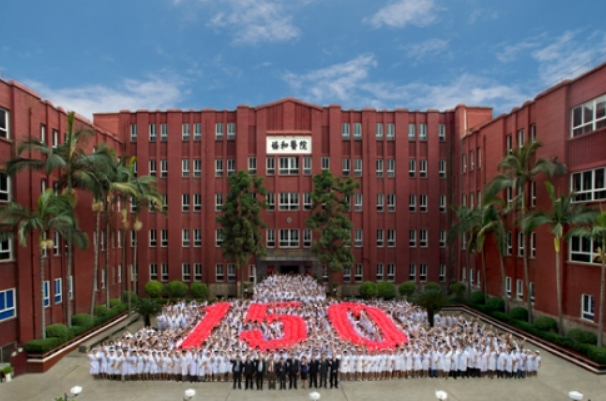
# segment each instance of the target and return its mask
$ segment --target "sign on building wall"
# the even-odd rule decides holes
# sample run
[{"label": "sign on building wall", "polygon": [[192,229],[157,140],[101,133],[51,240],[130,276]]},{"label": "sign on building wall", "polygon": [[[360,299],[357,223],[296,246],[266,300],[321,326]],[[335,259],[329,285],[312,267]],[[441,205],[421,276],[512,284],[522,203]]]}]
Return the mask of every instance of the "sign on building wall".
[{"label": "sign on building wall", "polygon": [[267,146],[266,148],[267,154],[311,154],[312,148],[311,136],[267,136],[266,141]]}]

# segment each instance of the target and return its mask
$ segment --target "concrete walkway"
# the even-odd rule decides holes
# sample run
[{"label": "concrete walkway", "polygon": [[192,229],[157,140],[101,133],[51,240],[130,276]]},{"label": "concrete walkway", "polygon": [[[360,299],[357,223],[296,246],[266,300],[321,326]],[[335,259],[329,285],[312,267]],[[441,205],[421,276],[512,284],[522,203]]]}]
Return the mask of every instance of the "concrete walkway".
[{"label": "concrete walkway", "polygon": [[[435,400],[435,390],[446,390],[450,400],[481,401],[490,400],[521,401],[525,400],[540,401],[568,400],[567,393],[573,389],[585,394],[585,400],[606,401],[606,376],[597,376],[549,354],[542,349],[543,366],[537,378],[522,380],[461,379],[457,380],[419,379],[376,382],[341,382],[339,390],[319,390],[323,400],[356,401],[412,400],[416,401]],[[77,400],[87,401],[108,400],[131,401],[182,400],[184,389],[194,388],[197,394],[193,401],[270,400],[309,400],[310,390],[284,391],[232,391],[230,383],[203,383],[141,382],[125,383],[92,380],[88,373],[89,369],[88,358],[83,354],[75,352],[67,356],[47,373],[20,376],[10,383],[0,384],[0,401],[52,401],[77,384],[84,390]]]}]

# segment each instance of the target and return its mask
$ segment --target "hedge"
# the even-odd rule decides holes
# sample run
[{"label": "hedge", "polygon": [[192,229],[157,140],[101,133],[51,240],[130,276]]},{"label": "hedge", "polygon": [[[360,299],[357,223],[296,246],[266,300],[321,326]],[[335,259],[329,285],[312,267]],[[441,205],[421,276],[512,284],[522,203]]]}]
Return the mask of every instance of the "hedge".
[{"label": "hedge", "polygon": [[112,309],[117,307],[121,307],[123,304],[123,302],[118,298],[114,299],[111,299],[110,302],[110,308],[112,308]]},{"label": "hedge", "polygon": [[462,283],[451,283],[449,287],[449,291],[450,293],[455,295],[458,299],[462,299],[466,290],[466,286]]},{"label": "hedge", "polygon": [[64,342],[68,340],[69,336],[68,329],[65,325],[61,324],[52,324],[48,326],[47,326],[45,332],[46,330],[46,337],[49,338],[58,338],[62,340],[62,342]]},{"label": "hedge", "polygon": [[174,281],[171,282],[164,286],[164,293],[170,298],[180,298],[184,297],[187,293],[188,288],[186,284],[180,281]]},{"label": "hedge", "polygon": [[522,307],[515,307],[511,309],[510,314],[511,318],[517,320],[525,322],[528,322],[528,311],[526,308]]},{"label": "hedge", "polygon": [[23,347],[26,352],[33,353],[45,353],[59,346],[64,342],[59,338],[54,337],[52,338],[42,339],[38,339],[30,341],[24,344]]},{"label": "hedge", "polygon": [[505,309],[505,303],[503,299],[501,298],[494,297],[489,299],[486,302],[486,308],[490,311],[494,311],[503,312]]},{"label": "hedge", "polygon": [[89,328],[93,326],[93,320],[92,316],[86,313],[80,313],[72,316],[72,326],[80,326]]},{"label": "hedge", "polygon": [[106,306],[104,305],[96,305],[94,308],[94,315],[96,316],[100,316],[104,315],[108,313],[108,310]]},{"label": "hedge", "polygon": [[557,330],[557,325],[558,327],[557,321],[553,318],[546,316],[539,316],[541,317],[536,317],[533,322],[533,323],[539,330],[546,331],[551,331],[556,332]]},{"label": "hedge", "polygon": [[208,295],[208,288],[206,284],[198,282],[195,282],[190,285],[190,291],[193,297],[197,299],[203,299],[207,297]]},{"label": "hedge", "polygon": [[138,299],[138,297],[135,292],[131,291],[124,291],[122,294],[121,298],[122,302],[127,303],[129,298],[128,296],[130,293],[131,299],[131,304],[136,303]]},{"label": "hedge", "polygon": [[155,298],[159,297],[162,293],[164,288],[163,284],[157,281],[149,281],[145,286],[145,291],[151,298]]},{"label": "hedge", "polygon": [[429,282],[424,285],[424,290],[440,290],[441,288],[441,286],[437,283],[433,282]]},{"label": "hedge", "polygon": [[378,291],[377,286],[374,282],[366,281],[360,285],[359,289],[359,293],[361,297],[365,299],[369,299],[374,297],[376,296]]},{"label": "hedge", "polygon": [[395,297],[396,290],[394,284],[390,282],[383,281],[378,283],[377,284],[377,296],[382,298],[385,299],[391,299]]},{"label": "hedge", "polygon": [[76,326],[72,325],[72,327],[68,329],[68,334],[70,339],[75,337],[87,331],[89,328],[85,326]]},{"label": "hedge", "polygon": [[485,304],[486,299],[485,294],[484,292],[478,291],[474,291],[476,292],[472,292],[470,296],[470,301],[475,303],[478,304]]},{"label": "hedge", "polygon": [[398,291],[401,296],[405,296],[407,297],[413,294],[416,289],[416,285],[415,282],[409,281],[400,284],[398,288]]},{"label": "hedge", "polygon": [[597,335],[592,332],[586,330],[578,329],[572,329],[567,332],[567,336],[572,339],[577,343],[586,344],[592,345],[597,343]]}]

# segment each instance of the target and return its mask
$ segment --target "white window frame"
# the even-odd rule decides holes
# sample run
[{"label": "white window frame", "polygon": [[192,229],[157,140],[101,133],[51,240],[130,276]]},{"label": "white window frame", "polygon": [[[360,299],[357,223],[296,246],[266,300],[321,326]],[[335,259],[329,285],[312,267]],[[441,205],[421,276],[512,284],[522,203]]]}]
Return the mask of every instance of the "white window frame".
[{"label": "white window frame", "polygon": [[215,265],[215,281],[219,282],[223,282],[225,280],[224,275],[223,263],[218,263],[216,264]]},{"label": "white window frame", "polygon": [[518,232],[517,235],[517,256],[519,257],[523,257],[525,249],[524,248],[524,238],[525,236],[523,232]]},{"label": "white window frame", "polygon": [[157,167],[156,160],[154,159],[150,159],[148,164],[149,166],[149,175],[152,176],[156,176],[157,172]]},{"label": "white window frame", "polygon": [[600,167],[594,169],[575,172],[571,173],[570,178],[570,191],[576,193],[573,202],[586,202],[606,200],[606,167]]},{"label": "white window frame", "polygon": [[428,245],[428,230],[426,229],[420,229],[419,232],[419,246],[423,248],[426,248]]},{"label": "white window frame", "polygon": [[377,229],[376,232],[376,246],[379,247],[384,247],[385,239],[384,234],[384,230],[382,229]]},{"label": "white window frame", "polygon": [[351,160],[348,158],[343,158],[342,161],[342,175],[346,177],[350,176],[351,170]]},{"label": "white window frame", "polygon": [[182,141],[189,141],[191,136],[190,135],[190,124],[188,123],[182,123]]},{"label": "white window frame", "polygon": [[377,282],[382,281],[383,281],[384,277],[384,264],[382,263],[377,263],[376,268],[376,278]]},{"label": "white window frame", "polygon": [[279,229],[279,248],[300,248],[300,234],[299,229]]},{"label": "white window frame", "polygon": [[223,159],[215,159],[215,177],[223,177]]},{"label": "white window frame", "polygon": [[384,212],[384,194],[380,193],[376,195],[376,211],[379,212]]},{"label": "white window frame", "polygon": [[215,139],[218,140],[222,140],[224,136],[223,125],[223,123],[215,123]]},{"label": "white window frame", "polygon": [[419,281],[422,282],[427,282],[428,272],[427,264],[420,264],[419,277]]},{"label": "white window frame", "polygon": [[168,263],[162,263],[161,266],[161,281],[164,282],[168,282],[169,280],[169,272]]},{"label": "white window frame", "polygon": [[215,247],[221,247],[223,240],[223,236],[222,229],[215,229]]},{"label": "white window frame", "polygon": [[422,212],[427,212],[428,210],[428,198],[427,194],[421,194],[419,198],[419,211]]},{"label": "white window frame", "polygon": [[524,281],[521,279],[517,279],[516,282],[516,299],[521,301],[522,299],[523,301],[524,293]]},{"label": "white window frame", "polygon": [[190,210],[190,194],[182,194],[182,211],[185,212],[189,212]]},{"label": "white window frame", "polygon": [[346,282],[351,282],[351,267],[346,265],[343,268],[343,281]]},{"label": "white window frame", "polygon": [[476,153],[477,161],[477,165],[478,169],[482,167],[482,148],[480,147],[478,147]]},{"label": "white window frame", "polygon": [[383,124],[381,123],[376,123],[375,128],[375,138],[378,139],[383,139]]},{"label": "white window frame", "polygon": [[446,265],[444,264],[440,264],[439,267],[439,282],[445,282],[446,278]]},{"label": "white window frame", "polygon": [[45,144],[46,144],[46,125],[42,124],[40,126],[40,141]]},{"label": "white window frame", "polygon": [[536,256],[536,232],[532,232],[530,235],[529,241],[530,253],[529,257],[533,260]]},{"label": "white window frame", "polygon": [[387,229],[387,247],[395,247],[396,245],[396,230],[394,229]]},{"label": "white window frame", "polygon": [[299,193],[295,192],[280,192],[279,195],[279,211],[294,211],[299,210],[300,205],[299,200]]},{"label": "white window frame", "polygon": [[593,322],[595,321],[595,297],[591,295],[587,294],[581,294],[581,319]]},{"label": "white window frame", "polygon": [[512,232],[507,232],[506,238],[507,244],[507,255],[510,256],[512,255],[512,240],[513,242],[512,236]]},{"label": "white window frame", "polygon": [[249,282],[254,283],[256,282],[256,265],[251,264],[251,265],[248,266],[249,278]]},{"label": "white window frame", "polygon": [[512,295],[512,278],[510,277],[506,277],[506,291],[507,297],[511,297]]},{"label": "white window frame", "polygon": [[235,140],[236,138],[236,123],[232,122],[228,122],[230,123],[227,123],[227,140]]},{"label": "white window frame", "polygon": [[249,174],[254,175],[258,174],[257,173],[257,158],[255,157],[249,157],[248,160],[248,170]]},{"label": "white window frame", "polygon": [[304,157],[303,158],[303,175],[311,175],[312,173],[312,158],[307,156],[306,156]]},{"label": "white window frame", "polygon": [[537,184],[535,180],[532,180],[530,184],[530,208],[534,208],[536,207],[537,195]]},{"label": "white window frame", "polygon": [[414,159],[409,159],[409,176],[410,178],[414,178],[416,175],[416,160]]},{"label": "white window frame", "polygon": [[275,175],[275,157],[267,157],[266,162],[266,175],[270,176],[271,175]]},{"label": "white window frame", "polygon": [[202,230],[200,229],[193,229],[193,246],[196,247],[201,247],[202,245]]},{"label": "white window frame", "polygon": [[393,263],[388,263],[387,266],[387,281],[390,282],[395,282],[396,278],[396,265]]},{"label": "white window frame", "polygon": [[475,161],[474,152],[472,149],[469,153],[470,169],[470,171],[473,171],[475,167]]},{"label": "white window frame", "polygon": [[354,193],[354,210],[357,212],[361,212],[363,209],[363,194],[361,193]]},{"label": "white window frame", "polygon": [[200,212],[201,210],[201,194],[199,193],[194,193],[193,196],[193,208],[194,212]]},{"label": "white window frame", "polygon": [[[49,282],[48,280],[43,282],[43,303],[45,308],[49,307],[51,306],[50,297],[50,280]],[[105,270],[103,269],[101,270],[102,274],[102,288],[105,288],[105,283],[104,276]]]},{"label": "white window frame", "polygon": [[362,124],[360,123],[354,123],[354,139],[358,140],[362,139]]},{"label": "white window frame", "polygon": [[363,176],[362,175],[363,163],[362,159],[357,158],[355,159],[354,160],[354,176],[359,177]]},{"label": "white window frame", "polygon": [[439,160],[439,178],[446,178],[446,161],[444,160]]},{"label": "white window frame", "polygon": [[303,247],[306,248],[310,248],[312,245],[313,238],[313,234],[311,229],[305,228],[307,229],[303,229]]},{"label": "white window frame", "polygon": [[10,139],[10,112],[4,108],[0,108],[0,121],[0,137],[6,139]]},{"label": "white window frame", "polygon": [[[132,124],[131,122],[130,127],[130,141],[132,142],[136,142],[137,140],[137,124]],[[53,147],[56,147],[58,144],[57,137],[54,133],[58,131],[53,130]]]},{"label": "white window frame", "polygon": [[417,232],[416,229],[409,229],[409,247],[416,247],[416,236]]},{"label": "white window frame", "polygon": [[228,263],[227,266],[227,281],[230,282],[236,282],[236,267],[234,263]]},{"label": "white window frame", "polygon": [[266,247],[270,248],[274,248],[276,244],[275,229],[267,229],[266,234]]},{"label": "white window frame", "polygon": [[201,282],[202,280],[202,264],[200,263],[195,263],[193,264],[194,268],[194,274],[193,281],[196,282]]},{"label": "white window frame", "polygon": [[359,228],[356,228],[354,231],[354,246],[357,247],[362,247],[363,245],[363,229]]},{"label": "white window frame", "polygon": [[322,157],[321,160],[321,166],[322,170],[329,170],[330,168],[330,158],[328,157]]},{"label": "white window frame", "polygon": [[387,137],[386,135],[387,140],[391,141],[395,140],[395,125],[392,123],[387,123]]},{"label": "white window frame", "polygon": [[342,123],[342,139],[346,140],[349,139],[350,139],[350,124],[348,123]]},{"label": "white window frame", "polygon": [[426,178],[427,176],[427,160],[423,159],[419,161],[419,177],[422,178]]},{"label": "white window frame", "polygon": [[234,159],[227,159],[226,161],[227,175],[229,176],[235,173],[236,169],[236,160]]},{"label": "white window frame", "polygon": [[446,125],[444,124],[439,124],[438,127],[438,138],[440,142],[441,142],[445,141],[446,137]]},{"label": "white window frame", "polygon": [[279,175],[299,175],[299,157],[295,156],[290,157],[279,157]]},{"label": "white window frame", "polygon": [[202,127],[201,123],[194,123],[194,134],[193,139],[196,140],[200,140],[202,136]]},{"label": "white window frame", "polygon": [[[606,111],[602,116],[597,116],[598,104],[602,104],[602,111],[606,106],[606,95],[602,95],[575,107],[571,108],[571,129],[570,133],[571,137],[576,137],[596,130],[606,126]],[[581,121],[575,125],[575,111],[581,110]],[[588,114],[586,109],[591,106],[590,117]]]},{"label": "white window frame", "polygon": [[508,134],[506,137],[506,154],[511,154],[513,150],[513,139],[511,134]]},{"label": "white window frame", "polygon": [[188,159],[182,159],[182,177],[189,177],[190,175],[190,160]]},{"label": "white window frame", "polygon": [[462,167],[462,172],[465,173],[467,172],[467,155],[465,154],[463,154],[461,159]]},{"label": "white window frame", "polygon": [[150,263],[149,266],[149,277],[151,281],[158,281],[158,268],[156,263]]},{"label": "white window frame", "polygon": [[54,279],[54,293],[53,298],[55,306],[57,304],[58,304],[62,303],[63,297],[62,278],[58,278]]},{"label": "white window frame", "polygon": [[160,126],[160,138],[161,142],[166,142],[168,138],[168,134],[167,123],[161,123]]},{"label": "white window frame", "polygon": [[163,179],[164,178],[168,177],[168,171],[167,160],[165,159],[161,160],[160,161],[160,175]]},{"label": "white window frame", "polygon": [[312,210],[312,204],[313,206],[312,200],[311,193],[307,192],[305,193],[303,193],[303,210],[309,211]]},{"label": "white window frame", "polygon": [[182,280],[183,282],[187,282],[191,281],[191,264],[189,263],[183,263],[181,264],[182,270]]},{"label": "white window frame", "polygon": [[267,211],[275,211],[275,193],[271,192],[266,193],[266,197]]},{"label": "white window frame", "polygon": [[396,194],[387,194],[387,211],[390,212],[395,212],[396,210]]},{"label": "white window frame", "polygon": [[161,235],[160,247],[168,247],[168,230],[166,229],[161,229],[160,233]]},{"label": "white window frame", "polygon": [[409,212],[416,212],[416,201],[417,199],[416,194],[409,194]]},{"label": "white window frame", "polygon": [[446,195],[440,195],[439,200],[439,210],[441,213],[445,213],[446,211]]},{"label": "white window frame", "polygon": [[441,248],[445,248],[446,246],[447,237],[446,232],[445,230],[440,230],[439,235],[439,247]]},{"label": "white window frame", "polygon": [[363,265],[361,264],[356,264],[355,267],[355,272],[354,281],[359,283],[363,281]]},{"label": "white window frame", "polygon": [[377,159],[376,162],[376,177],[379,178],[383,178],[384,164],[384,163],[383,159]]},{"label": "white window frame", "polygon": [[190,229],[182,229],[182,247],[190,247],[191,243],[191,234]]},{"label": "white window frame", "polygon": [[150,229],[149,232],[149,247],[156,247],[157,245],[157,230],[155,229]]},{"label": "white window frame", "polygon": [[413,123],[409,123],[408,126],[408,140],[411,141],[415,141],[416,139],[416,125]]},{"label": "white window frame", "polygon": [[416,281],[416,264],[412,263],[410,264],[409,265],[409,281],[417,282]]},{"label": "white window frame", "polygon": [[419,140],[422,141],[427,141],[427,124],[423,123],[420,123],[419,126]]},{"label": "white window frame", "polygon": [[392,178],[395,177],[395,159],[387,159],[387,176],[388,178]]}]

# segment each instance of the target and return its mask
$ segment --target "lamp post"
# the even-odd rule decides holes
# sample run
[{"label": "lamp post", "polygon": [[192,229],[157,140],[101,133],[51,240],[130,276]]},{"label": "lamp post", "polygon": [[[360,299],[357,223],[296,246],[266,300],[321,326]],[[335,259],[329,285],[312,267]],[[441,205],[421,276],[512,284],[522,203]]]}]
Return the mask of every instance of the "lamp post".
[{"label": "lamp post", "polygon": [[191,401],[193,397],[194,397],[196,393],[194,389],[186,389],[184,393],[183,401]]},{"label": "lamp post", "polygon": [[583,394],[580,393],[576,391],[571,391],[568,393],[568,397],[572,400],[575,401],[579,401],[583,400]]},{"label": "lamp post", "polygon": [[64,393],[63,401],[67,401],[71,398],[76,398],[82,391],[82,387],[80,386],[75,386],[70,389],[71,397],[70,395],[69,397],[67,393]]},{"label": "lamp post", "polygon": [[435,395],[438,400],[444,401],[447,400],[448,395],[447,394],[445,391],[437,391],[436,390]]}]

